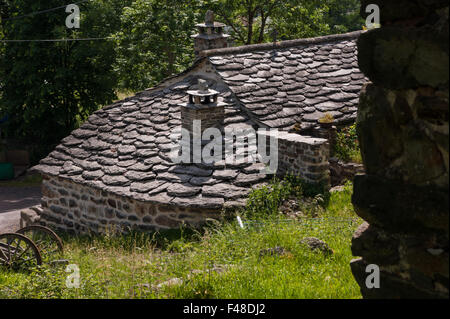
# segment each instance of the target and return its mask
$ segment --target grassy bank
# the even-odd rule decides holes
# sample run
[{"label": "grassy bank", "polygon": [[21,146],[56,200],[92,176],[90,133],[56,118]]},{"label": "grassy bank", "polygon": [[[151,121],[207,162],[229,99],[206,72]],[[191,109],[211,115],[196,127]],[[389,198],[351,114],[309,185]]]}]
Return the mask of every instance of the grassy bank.
[{"label": "grassy bank", "polygon": [[[201,231],[185,229],[150,235],[134,233],[125,236],[71,237],[64,238],[66,251],[64,257],[80,268],[80,288],[67,288],[65,267],[42,267],[29,272],[0,271],[0,298],[360,298],[359,289],[351,274],[349,263],[352,258],[350,248],[351,236],[360,222],[355,216],[350,202],[351,185],[347,185],[343,191],[332,194],[325,208],[313,211],[315,218],[308,216],[308,209],[314,209],[309,205],[303,207],[304,215],[296,220],[276,215],[243,217],[244,230],[235,219],[227,222],[213,222]],[[306,237],[316,237],[328,243],[334,254],[328,255],[311,250],[299,241]],[[281,247],[281,253],[269,254],[266,249]]]}]

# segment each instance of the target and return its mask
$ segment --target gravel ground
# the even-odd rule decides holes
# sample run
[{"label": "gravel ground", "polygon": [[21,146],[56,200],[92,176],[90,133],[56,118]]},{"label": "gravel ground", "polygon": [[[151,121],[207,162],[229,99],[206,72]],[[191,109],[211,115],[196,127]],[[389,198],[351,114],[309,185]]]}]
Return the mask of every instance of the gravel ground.
[{"label": "gravel ground", "polygon": [[0,233],[15,231],[19,228],[20,212],[22,209],[40,204],[41,191],[39,186],[15,187],[8,187],[0,187]]}]

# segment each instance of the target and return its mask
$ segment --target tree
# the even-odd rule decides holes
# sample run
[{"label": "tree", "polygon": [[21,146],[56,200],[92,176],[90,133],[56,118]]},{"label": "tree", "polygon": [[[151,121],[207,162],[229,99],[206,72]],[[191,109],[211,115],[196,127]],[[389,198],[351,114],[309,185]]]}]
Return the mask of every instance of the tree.
[{"label": "tree", "polygon": [[[113,42],[107,40],[97,41],[50,42],[27,42],[13,43],[9,42],[4,45],[5,52],[0,58],[0,67],[4,73],[3,94],[1,102],[9,117],[8,128],[9,135],[19,139],[24,143],[42,147],[36,157],[44,155],[62,138],[66,136],[93,111],[106,103],[110,103],[115,97],[116,80],[112,67],[115,59]],[[61,6],[61,2],[57,0],[14,0],[13,5],[2,11],[3,17],[3,31],[5,39],[49,39],[95,37],[107,37],[111,31],[107,23],[114,23],[115,12],[113,7],[104,5],[107,1],[99,0],[80,4],[81,16],[81,29],[67,29],[65,22],[67,14],[64,9],[33,15],[28,13]]]},{"label": "tree", "polygon": [[190,37],[195,30],[195,25],[199,15],[199,1],[191,0],[182,1],[172,0],[136,0],[130,6],[125,8],[121,17],[122,29],[115,35],[117,46],[117,71],[121,80],[120,86],[127,89],[140,90],[153,86],[164,78],[181,71],[191,64],[194,58],[193,41]]},{"label": "tree", "polygon": [[331,33],[343,33],[353,31],[361,30],[364,23],[364,19],[360,15],[360,0],[328,0],[328,6],[329,8],[326,19],[327,23],[330,25],[330,29]]},{"label": "tree", "polygon": [[287,39],[300,38],[310,36],[315,36],[328,32],[328,27],[324,20],[324,13],[327,8],[321,1],[313,0],[247,0],[243,1],[235,0],[210,0],[205,2],[205,6],[213,9],[221,20],[230,26],[231,30],[231,34],[236,44],[248,44],[272,41],[276,38],[282,40]]},{"label": "tree", "polygon": [[220,20],[231,27],[231,35],[236,44],[247,44],[267,42],[275,39],[282,40],[311,37],[360,29],[359,22],[359,0],[328,0],[324,1],[312,0],[206,0],[204,7],[213,9]]}]

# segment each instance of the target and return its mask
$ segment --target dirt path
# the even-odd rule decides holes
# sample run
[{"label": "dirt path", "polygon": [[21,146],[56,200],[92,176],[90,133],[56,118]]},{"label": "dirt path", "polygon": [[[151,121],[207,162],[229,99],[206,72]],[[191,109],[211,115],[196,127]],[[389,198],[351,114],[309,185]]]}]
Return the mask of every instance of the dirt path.
[{"label": "dirt path", "polygon": [[41,191],[39,186],[29,186],[25,187],[0,187],[0,233],[15,231],[19,228],[20,214],[20,210],[29,207],[37,205],[40,203]]}]

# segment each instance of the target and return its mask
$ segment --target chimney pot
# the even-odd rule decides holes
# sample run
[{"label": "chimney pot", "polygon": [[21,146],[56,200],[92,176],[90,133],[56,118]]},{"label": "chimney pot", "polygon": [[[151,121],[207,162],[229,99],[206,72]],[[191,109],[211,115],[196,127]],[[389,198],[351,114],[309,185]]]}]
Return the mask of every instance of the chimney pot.
[{"label": "chimney pot", "polygon": [[211,10],[207,10],[205,17],[205,22],[200,24],[196,25],[199,31],[198,34],[192,36],[194,39],[194,49],[197,58],[201,51],[220,48],[224,48],[228,47],[228,39],[229,35],[223,33],[223,27],[225,27],[225,24],[218,22],[214,22],[214,14]]},{"label": "chimney pot", "polygon": [[224,120],[224,108],[226,104],[218,101],[219,92],[208,87],[207,82],[199,78],[196,90],[188,90],[187,93],[189,97],[187,103],[181,104],[181,115],[182,127],[190,132],[191,136],[193,136],[193,124],[194,120],[201,120],[201,133],[208,128],[215,127],[221,129],[223,128]]},{"label": "chimney pot", "polygon": [[206,12],[205,19],[205,24],[213,25],[214,23],[214,15],[213,11],[209,10]]}]

